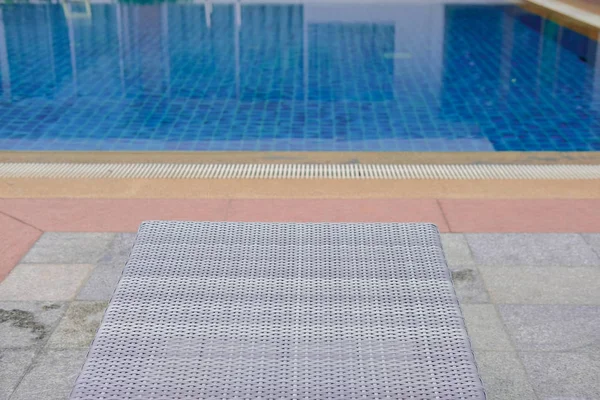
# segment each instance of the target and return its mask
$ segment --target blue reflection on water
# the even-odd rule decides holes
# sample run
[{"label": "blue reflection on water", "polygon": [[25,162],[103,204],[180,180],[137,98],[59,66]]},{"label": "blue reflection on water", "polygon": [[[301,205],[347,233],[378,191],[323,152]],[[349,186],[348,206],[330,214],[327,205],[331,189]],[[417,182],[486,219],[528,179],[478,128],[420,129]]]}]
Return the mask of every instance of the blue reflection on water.
[{"label": "blue reflection on water", "polygon": [[37,150],[314,150],[401,151],[581,151],[600,150],[600,76],[596,42],[513,6],[417,5],[263,5],[168,3],[147,5],[71,3],[73,4],[1,5],[0,48],[0,149]]}]

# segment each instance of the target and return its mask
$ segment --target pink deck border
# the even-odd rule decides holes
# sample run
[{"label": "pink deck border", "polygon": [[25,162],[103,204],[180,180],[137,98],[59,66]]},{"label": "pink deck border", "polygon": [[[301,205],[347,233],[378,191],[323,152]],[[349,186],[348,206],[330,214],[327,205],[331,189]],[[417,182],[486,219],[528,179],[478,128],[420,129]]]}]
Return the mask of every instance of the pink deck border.
[{"label": "pink deck border", "polygon": [[319,222],[434,222],[442,232],[473,233],[478,232],[513,233],[559,233],[572,232],[579,233],[600,232],[600,200],[552,200],[547,199],[517,200],[428,199],[277,199],[111,199],[0,199],[0,281],[10,272],[43,232],[135,232],[142,221],[153,219],[223,221]]}]

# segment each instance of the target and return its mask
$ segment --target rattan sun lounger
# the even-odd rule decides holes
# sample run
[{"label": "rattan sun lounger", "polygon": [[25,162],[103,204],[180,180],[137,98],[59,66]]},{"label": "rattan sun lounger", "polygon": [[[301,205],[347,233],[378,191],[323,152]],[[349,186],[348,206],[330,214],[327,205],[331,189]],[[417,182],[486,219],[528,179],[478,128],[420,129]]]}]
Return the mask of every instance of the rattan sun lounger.
[{"label": "rattan sun lounger", "polygon": [[123,275],[114,294],[70,398],[76,399],[480,399],[485,397],[435,225],[426,224],[371,224],[213,223],[156,221],[143,223]]}]

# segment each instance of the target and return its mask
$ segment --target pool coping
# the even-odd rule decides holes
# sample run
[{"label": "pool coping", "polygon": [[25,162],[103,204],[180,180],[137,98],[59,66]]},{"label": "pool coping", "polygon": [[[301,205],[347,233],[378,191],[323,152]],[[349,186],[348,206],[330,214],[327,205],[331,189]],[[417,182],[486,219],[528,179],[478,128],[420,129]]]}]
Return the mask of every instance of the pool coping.
[{"label": "pool coping", "polygon": [[581,34],[593,40],[597,41],[600,33],[600,15],[579,8],[573,5],[557,0],[523,0],[517,5],[526,10]]},{"label": "pool coping", "polygon": [[137,152],[67,151],[0,151],[0,162],[75,163],[209,163],[220,164],[224,163],[237,164],[404,164],[562,164],[574,164],[595,165],[600,164],[600,151],[584,152],[313,152],[219,151],[179,152],[175,151],[153,152],[141,151]]},{"label": "pool coping", "polygon": [[0,180],[0,201],[8,199],[49,199],[53,198],[88,199],[285,199],[421,199],[427,198],[442,199],[600,199],[600,185],[598,180],[487,180],[391,179],[195,179],[49,179],[7,178]]}]

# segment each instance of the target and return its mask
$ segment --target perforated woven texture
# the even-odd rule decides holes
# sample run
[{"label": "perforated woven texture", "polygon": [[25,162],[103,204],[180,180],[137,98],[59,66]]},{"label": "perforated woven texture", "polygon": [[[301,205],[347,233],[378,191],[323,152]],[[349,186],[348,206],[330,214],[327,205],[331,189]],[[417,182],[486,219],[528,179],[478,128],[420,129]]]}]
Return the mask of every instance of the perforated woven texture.
[{"label": "perforated woven texture", "polygon": [[485,399],[436,227],[428,224],[307,224],[160,222],[143,222],[126,267],[70,398],[75,399],[450,399]]}]

